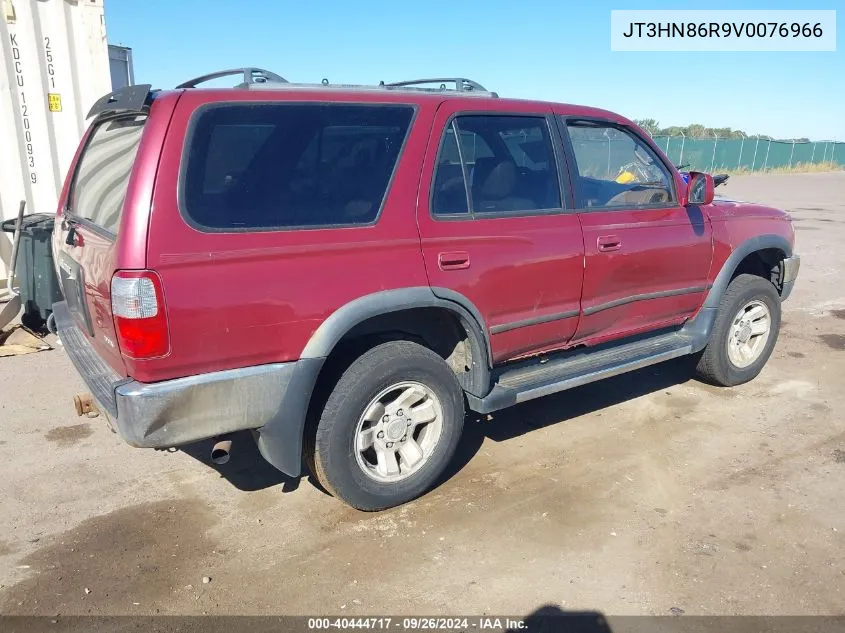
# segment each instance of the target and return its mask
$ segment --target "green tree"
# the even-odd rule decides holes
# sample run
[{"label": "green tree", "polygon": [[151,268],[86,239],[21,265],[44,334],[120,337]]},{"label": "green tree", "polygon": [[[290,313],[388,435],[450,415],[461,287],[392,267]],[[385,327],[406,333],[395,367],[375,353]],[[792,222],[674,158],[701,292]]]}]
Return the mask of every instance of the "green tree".
[{"label": "green tree", "polygon": [[692,124],[687,126],[685,134],[692,137],[702,137],[707,136],[707,129],[704,125],[698,124]]},{"label": "green tree", "polygon": [[658,135],[660,132],[659,124],[657,120],[650,118],[646,119],[634,119],[634,123],[635,123],[640,127],[644,129],[647,133],[653,136]]}]

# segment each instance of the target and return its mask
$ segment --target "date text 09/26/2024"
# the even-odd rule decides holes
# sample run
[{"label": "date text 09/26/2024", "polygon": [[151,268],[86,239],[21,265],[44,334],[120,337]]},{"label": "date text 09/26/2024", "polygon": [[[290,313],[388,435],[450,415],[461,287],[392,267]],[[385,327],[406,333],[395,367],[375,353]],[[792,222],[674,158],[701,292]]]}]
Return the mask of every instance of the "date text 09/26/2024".
[{"label": "date text 09/26/2024", "polygon": [[525,622],[519,618],[501,617],[407,617],[403,618],[381,617],[355,617],[341,618],[320,617],[316,618],[308,618],[307,625],[308,630],[330,630],[335,629],[342,630],[365,629],[411,631],[421,630],[436,631],[461,631],[484,630],[499,631],[506,630],[527,630]]}]

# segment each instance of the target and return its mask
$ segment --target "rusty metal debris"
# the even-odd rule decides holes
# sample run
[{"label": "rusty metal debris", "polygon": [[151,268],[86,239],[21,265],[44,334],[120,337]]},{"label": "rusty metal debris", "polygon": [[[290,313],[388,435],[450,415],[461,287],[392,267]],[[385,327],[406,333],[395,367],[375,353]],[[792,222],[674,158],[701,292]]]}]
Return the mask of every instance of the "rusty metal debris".
[{"label": "rusty metal debris", "polygon": [[91,394],[89,393],[81,393],[74,395],[73,400],[77,415],[80,416],[97,412],[97,407]]}]

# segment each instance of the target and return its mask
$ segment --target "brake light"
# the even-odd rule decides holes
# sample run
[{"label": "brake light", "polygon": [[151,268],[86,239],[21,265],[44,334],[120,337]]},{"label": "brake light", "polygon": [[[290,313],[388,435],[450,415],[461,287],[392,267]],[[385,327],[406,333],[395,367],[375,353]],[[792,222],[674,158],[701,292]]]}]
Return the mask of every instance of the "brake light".
[{"label": "brake light", "polygon": [[113,277],[111,283],[111,296],[112,310],[119,347],[124,356],[134,359],[146,359],[164,356],[170,351],[169,330],[165,309],[161,281],[157,274],[151,271],[118,271]]}]

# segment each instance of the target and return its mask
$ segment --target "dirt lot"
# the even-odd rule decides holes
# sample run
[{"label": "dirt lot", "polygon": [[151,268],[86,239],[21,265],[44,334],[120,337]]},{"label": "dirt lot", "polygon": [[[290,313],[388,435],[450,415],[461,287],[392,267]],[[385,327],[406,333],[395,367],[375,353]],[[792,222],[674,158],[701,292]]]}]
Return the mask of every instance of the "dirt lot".
[{"label": "dirt lot", "polygon": [[233,461],[218,471],[207,463],[208,446],[173,452],[132,449],[109,431],[101,419],[75,418],[70,397],[85,388],[62,350],[0,360],[0,613],[125,614],[272,613],[276,614],[493,613],[527,614],[543,604],[615,614],[664,614],[674,607],[690,614],[835,614],[845,608],[845,286],[845,173],[734,177],[722,193],[788,208],[796,219],[803,272],[785,310],[784,326],[773,358],[757,381],[728,391],[693,382],[676,362],[533,402],[496,414],[491,421],[470,420],[452,476],[424,499],[380,514],[358,513],[322,493],[307,480],[288,480],[261,461],[248,437],[235,443]]}]

